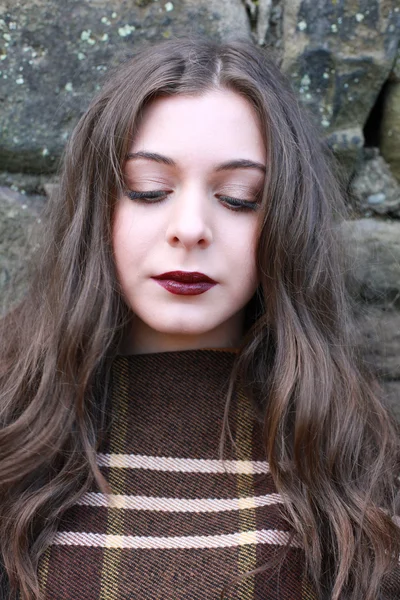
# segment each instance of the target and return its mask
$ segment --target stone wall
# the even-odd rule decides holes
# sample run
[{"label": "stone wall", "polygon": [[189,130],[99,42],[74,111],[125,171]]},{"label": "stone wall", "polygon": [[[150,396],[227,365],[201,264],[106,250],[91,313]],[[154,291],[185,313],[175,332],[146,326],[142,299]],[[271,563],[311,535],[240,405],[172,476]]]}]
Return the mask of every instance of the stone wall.
[{"label": "stone wall", "polygon": [[199,33],[218,39],[242,37],[269,48],[291,79],[294,88],[342,164],[349,186],[348,200],[352,217],[343,227],[349,248],[353,249],[352,268],[356,277],[352,292],[357,301],[359,326],[367,345],[367,358],[380,374],[386,386],[389,400],[400,414],[400,63],[398,51],[400,31],[400,9],[397,0],[350,0],[343,2],[291,0],[68,0],[3,0],[0,5],[0,304],[4,310],[23,294],[26,272],[39,235],[43,235],[40,213],[52,188],[57,182],[57,167],[65,142],[108,70],[140,48],[163,38]]}]

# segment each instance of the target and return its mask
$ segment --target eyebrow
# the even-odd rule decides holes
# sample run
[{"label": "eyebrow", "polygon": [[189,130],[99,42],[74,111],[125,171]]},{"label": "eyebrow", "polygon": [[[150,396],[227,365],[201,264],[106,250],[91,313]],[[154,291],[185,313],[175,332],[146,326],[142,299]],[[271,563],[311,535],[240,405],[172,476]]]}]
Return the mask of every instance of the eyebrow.
[{"label": "eyebrow", "polygon": [[[257,169],[261,171],[265,174],[266,172],[266,167],[261,163],[246,159],[235,159],[219,164],[215,169],[217,172],[235,169]],[[142,151],[134,153],[128,153],[126,159],[131,160],[142,158],[154,161],[163,164],[176,167],[176,163],[169,157],[157,153]]]}]

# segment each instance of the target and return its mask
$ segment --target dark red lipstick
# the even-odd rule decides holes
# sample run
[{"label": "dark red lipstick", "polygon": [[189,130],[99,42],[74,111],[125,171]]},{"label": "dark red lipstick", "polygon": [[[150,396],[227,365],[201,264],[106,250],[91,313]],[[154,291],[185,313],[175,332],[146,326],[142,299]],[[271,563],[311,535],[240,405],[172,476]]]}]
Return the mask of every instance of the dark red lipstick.
[{"label": "dark red lipstick", "polygon": [[199,272],[172,271],[153,277],[157,282],[158,284],[171,293],[179,295],[198,295],[203,293],[215,286],[218,283],[204,274]]}]

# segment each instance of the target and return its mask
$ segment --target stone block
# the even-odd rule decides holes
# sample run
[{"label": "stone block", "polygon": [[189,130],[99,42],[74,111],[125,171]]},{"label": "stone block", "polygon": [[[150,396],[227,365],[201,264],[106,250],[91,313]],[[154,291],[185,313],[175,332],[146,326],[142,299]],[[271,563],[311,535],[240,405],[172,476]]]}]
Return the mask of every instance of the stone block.
[{"label": "stone block", "polygon": [[400,14],[393,0],[380,0],[339,2],[291,0],[285,3],[283,26],[283,67],[288,73],[302,101],[307,107],[322,131],[326,132],[331,145],[349,172],[353,169],[363,145],[363,127],[380,91],[392,68],[396,54],[400,32]]},{"label": "stone block", "polygon": [[377,304],[386,308],[391,307],[400,307],[400,222],[374,218],[364,218],[343,223],[342,232],[348,255],[349,285],[352,294],[364,302]]},{"label": "stone block", "polygon": [[380,134],[380,148],[383,156],[389,165],[393,174],[400,183],[400,81],[388,83],[386,91],[383,110]]},{"label": "stone block", "polygon": [[352,182],[351,189],[355,202],[363,214],[370,213],[375,213],[381,215],[390,215],[396,217],[400,217],[400,185],[395,178],[385,160],[377,154],[369,160],[364,161]]},{"label": "stone block", "polygon": [[392,308],[385,309],[384,307],[363,305],[357,307],[356,321],[359,332],[365,360],[372,370],[380,377],[386,379],[400,379],[400,312]]},{"label": "stone block", "polygon": [[42,230],[42,213],[45,206],[45,198],[41,196],[27,196],[6,187],[0,187],[0,314],[19,300],[22,296],[26,287],[26,280],[31,259],[33,254],[38,248],[38,243]]},{"label": "stone block", "polygon": [[104,76],[109,70],[128,58],[141,48],[163,39],[187,35],[203,34],[218,39],[235,36],[250,37],[250,27],[244,4],[239,0],[175,0],[171,2],[138,0],[131,2],[123,0],[4,0],[0,6],[0,169],[6,171],[40,173],[55,171],[66,141],[77,121],[100,86]]},{"label": "stone block", "polygon": [[397,420],[400,422],[400,379],[395,381],[389,381],[383,382],[384,397],[385,403],[390,409],[393,413]]}]

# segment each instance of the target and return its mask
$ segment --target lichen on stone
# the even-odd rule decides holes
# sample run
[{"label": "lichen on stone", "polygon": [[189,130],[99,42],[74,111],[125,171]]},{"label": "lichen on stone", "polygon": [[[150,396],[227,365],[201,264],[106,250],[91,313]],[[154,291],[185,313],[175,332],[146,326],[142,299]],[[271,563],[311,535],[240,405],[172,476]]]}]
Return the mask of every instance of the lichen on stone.
[{"label": "lichen on stone", "polygon": [[90,29],[86,30],[83,30],[81,33],[80,39],[90,45],[94,45],[96,42],[96,40],[95,39],[91,37],[91,33],[92,33]]},{"label": "lichen on stone", "polygon": [[118,30],[118,35],[121,37],[126,37],[132,34],[132,32],[136,30],[135,26],[134,26],[127,24],[122,27],[119,27]]}]

